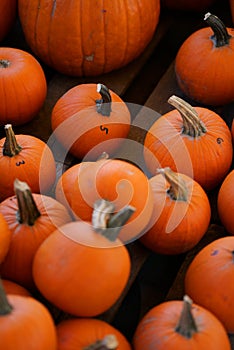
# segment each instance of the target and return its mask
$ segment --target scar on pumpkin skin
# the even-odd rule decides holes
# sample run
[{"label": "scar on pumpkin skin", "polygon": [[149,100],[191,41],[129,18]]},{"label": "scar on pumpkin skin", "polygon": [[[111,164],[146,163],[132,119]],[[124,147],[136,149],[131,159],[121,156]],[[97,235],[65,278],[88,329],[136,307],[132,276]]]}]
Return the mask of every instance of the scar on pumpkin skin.
[{"label": "scar on pumpkin skin", "polygon": [[94,52],[93,54],[85,56],[85,60],[89,61],[93,61],[94,59]]}]

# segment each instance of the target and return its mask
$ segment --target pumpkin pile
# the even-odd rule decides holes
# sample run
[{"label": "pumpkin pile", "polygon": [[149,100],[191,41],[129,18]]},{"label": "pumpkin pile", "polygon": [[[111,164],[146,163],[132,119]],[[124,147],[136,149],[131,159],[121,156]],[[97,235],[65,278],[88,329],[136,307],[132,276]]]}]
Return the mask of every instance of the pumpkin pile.
[{"label": "pumpkin pile", "polygon": [[[141,54],[149,43],[158,25],[161,4],[167,9],[199,12],[205,10],[212,4],[212,0],[194,2],[194,7],[189,2],[162,0],[95,2],[95,12],[91,1],[45,1],[25,0],[9,1],[0,4],[11,10],[11,16],[0,24],[0,42],[7,36],[16,18],[16,6],[24,35],[31,52],[8,47],[0,47],[0,119],[5,136],[0,139],[0,333],[2,348],[9,350],[33,349],[37,350],[136,350],[165,349],[172,350],[181,348],[231,350],[229,335],[234,332],[233,309],[234,279],[234,180],[233,159],[234,123],[229,127],[221,116],[210,107],[224,105],[234,101],[234,73],[224,69],[217,84],[214,69],[221,50],[225,64],[232,64],[233,29],[227,28],[219,18],[209,13],[205,14],[205,22],[211,26],[196,32],[183,43],[177,54],[175,62],[175,75],[183,98],[172,94],[168,100],[171,110],[158,118],[147,130],[142,145],[142,167],[118,156],[131,131],[132,119],[130,106],[115,92],[102,83],[89,82],[78,84],[69,89],[56,100],[50,113],[51,137],[47,142],[29,133],[16,132],[36,120],[45,103],[47,95],[47,83],[44,65],[54,69],[56,73],[74,77],[93,77],[125,66]],[[219,219],[225,230],[225,237],[213,241],[198,252],[186,270],[183,300],[166,301],[152,308],[139,320],[131,341],[117,327],[101,319],[124,295],[131,281],[132,259],[129,246],[135,242],[153,254],[178,255],[191,252],[205,235],[211,222],[212,210],[210,194],[217,190],[216,202]],[[59,173],[59,159],[64,160],[69,155],[73,161]],[[219,85],[225,85],[225,91],[221,90]],[[195,44],[199,51],[194,55]],[[22,336],[27,325],[27,334]]]}]

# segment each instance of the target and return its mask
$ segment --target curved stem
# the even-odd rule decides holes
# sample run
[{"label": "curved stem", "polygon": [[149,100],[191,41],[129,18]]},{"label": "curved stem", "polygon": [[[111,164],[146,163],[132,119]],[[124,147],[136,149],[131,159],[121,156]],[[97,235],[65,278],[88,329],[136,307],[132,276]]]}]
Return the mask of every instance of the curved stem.
[{"label": "curved stem", "polygon": [[0,59],[0,68],[8,68],[10,65],[10,61],[5,59]]},{"label": "curved stem", "polygon": [[195,320],[192,314],[191,309],[192,305],[192,301],[186,294],[183,299],[183,307],[181,315],[178,323],[175,329],[176,332],[189,339],[192,337],[194,333],[198,332],[197,326],[196,325]]},{"label": "curved stem", "polygon": [[129,205],[124,207],[123,209],[116,213],[113,212],[115,208],[112,202],[107,200],[101,199],[94,202],[94,209],[92,215],[92,223],[94,230],[100,233],[106,237],[111,241],[115,241],[117,239],[119,232],[123,226],[128,220],[134,212],[135,208]]},{"label": "curved stem", "polygon": [[17,198],[18,206],[18,213],[17,213],[19,223],[24,224],[31,226],[33,226],[38,217],[41,215],[37,207],[33,197],[30,189],[26,182],[19,181],[17,178],[14,182],[14,190]]},{"label": "curved stem", "polygon": [[3,155],[6,156],[12,157],[18,154],[22,149],[22,147],[17,143],[15,135],[13,131],[12,126],[11,124],[8,124],[4,127],[6,135],[5,141],[3,147]]},{"label": "curved stem", "polygon": [[194,138],[197,138],[201,136],[205,133],[206,133],[206,128],[204,124],[200,119],[197,112],[196,111],[190,104],[186,102],[182,99],[174,95],[168,99],[168,102],[178,110],[183,120],[183,134],[190,136]]},{"label": "curved stem", "polygon": [[102,114],[104,116],[110,116],[111,112],[111,103],[112,101],[110,93],[108,88],[104,85],[99,83],[98,85],[97,83],[97,92],[100,93],[102,99],[96,100],[97,112]]},{"label": "curved stem", "polygon": [[98,340],[93,344],[84,348],[83,350],[116,350],[119,344],[118,343],[117,339],[115,335],[106,335],[102,340]]},{"label": "curved stem", "polygon": [[222,21],[216,16],[211,14],[212,13],[207,13],[204,18],[204,19],[209,26],[210,26],[214,33],[211,38],[214,42],[216,47],[221,47],[229,44],[229,43],[231,36],[232,35],[229,35],[226,27]]},{"label": "curved stem", "polygon": [[9,303],[3,286],[2,280],[0,278],[0,316],[10,314],[13,308],[12,307]]},{"label": "curved stem", "polygon": [[178,173],[174,172],[168,167],[160,169],[157,169],[157,172],[163,175],[169,184],[170,186],[168,192],[169,196],[174,200],[179,201],[187,201],[188,197],[188,189],[185,182],[182,178]]}]

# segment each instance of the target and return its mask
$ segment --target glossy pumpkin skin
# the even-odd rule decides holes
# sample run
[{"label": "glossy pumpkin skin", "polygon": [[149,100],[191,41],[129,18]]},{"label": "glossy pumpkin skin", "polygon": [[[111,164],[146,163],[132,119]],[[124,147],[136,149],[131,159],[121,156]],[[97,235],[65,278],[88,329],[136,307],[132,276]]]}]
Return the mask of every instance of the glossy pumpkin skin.
[{"label": "glossy pumpkin skin", "polygon": [[10,123],[14,126],[24,124],[32,120],[37,114],[43,106],[47,92],[47,84],[44,72],[38,61],[29,53],[20,49],[5,47],[0,47],[0,96],[2,102],[0,106],[0,118],[1,124],[5,124]]},{"label": "glossy pumpkin skin", "polygon": [[171,10],[187,11],[196,12],[201,12],[207,10],[208,7],[215,3],[215,0],[195,0],[191,1],[181,0],[161,0],[162,4],[162,5]]},{"label": "glossy pumpkin skin", "polygon": [[33,194],[32,196],[41,215],[36,220],[33,225],[19,222],[17,218],[17,213],[19,208],[16,196],[9,197],[0,203],[0,212],[4,217],[10,229],[12,236],[10,247],[6,256],[6,257],[0,267],[0,272],[2,277],[13,281],[30,290],[34,290],[35,286],[32,275],[32,265],[34,256],[41,243],[59,226],[71,221],[71,218],[64,206],[60,203],[51,197],[39,194]]},{"label": "glossy pumpkin skin", "polygon": [[206,27],[192,33],[183,43],[177,53],[175,61],[175,71],[178,84],[183,93],[195,101],[203,104],[216,106],[228,104],[234,100],[234,92],[233,88],[234,82],[234,28],[226,28],[231,37],[228,44],[217,48],[211,38],[213,34],[211,27]]},{"label": "glossy pumpkin skin", "polygon": [[2,283],[6,294],[11,294],[25,296],[31,296],[31,294],[27,289],[16,283],[10,280],[4,279],[2,279]]},{"label": "glossy pumpkin skin", "polygon": [[7,35],[11,29],[16,19],[17,9],[17,0],[1,0],[0,5],[0,41],[2,41]]},{"label": "glossy pumpkin skin", "polygon": [[146,136],[144,144],[144,156],[147,167],[152,174],[155,174],[157,168],[169,166],[174,171],[185,174],[191,177],[201,185],[206,190],[210,190],[217,186],[224,179],[230,168],[232,161],[233,152],[231,135],[230,130],[227,125],[221,117],[209,109],[201,107],[194,107],[207,130],[205,134],[195,138],[183,134],[183,121],[179,112],[174,109],[163,115],[151,126]]},{"label": "glossy pumpkin skin", "polygon": [[[82,221],[77,221],[61,226],[41,244],[36,253],[33,265],[33,272],[34,280],[39,290],[46,298],[50,302],[62,310],[79,317],[92,317],[102,313],[108,309],[117,301],[126,285],[129,277],[131,264],[129,255],[126,247],[119,242],[112,242],[100,234],[96,233],[92,228],[90,223]],[[51,267],[45,270],[45,266]],[[53,280],[52,284],[49,282]]]},{"label": "glossy pumpkin skin", "polygon": [[4,216],[0,213],[0,233],[1,231],[0,240],[0,262],[1,264],[7,254],[9,249],[12,236],[12,234],[9,228],[6,220]]},{"label": "glossy pumpkin skin", "polygon": [[234,271],[233,266],[234,262],[233,258],[234,246],[234,236],[228,236],[216,240],[206,246],[197,254],[188,268],[185,277],[185,292],[190,295],[194,302],[210,310],[223,324],[229,333],[234,333],[234,327],[233,312],[234,304],[233,298],[234,292],[234,284],[232,283],[234,276]]},{"label": "glossy pumpkin skin", "polygon": [[57,342],[55,325],[49,312],[44,305],[32,297],[28,297],[17,295],[8,295],[7,298],[13,309],[11,313],[0,317],[0,329],[1,345],[3,349],[14,350],[14,349],[23,350],[32,348],[36,350],[57,350]]},{"label": "glossy pumpkin skin", "polygon": [[94,205],[98,199],[104,199],[113,203],[115,207],[115,213],[127,206],[129,205],[135,208],[135,212],[126,223],[121,230],[118,237],[124,242],[129,242],[134,240],[142,235],[151,217],[153,209],[153,200],[152,191],[148,179],[140,169],[131,163],[122,160],[114,159],[108,159],[103,161],[91,162],[87,165],[87,162],[83,163],[79,170],[77,180],[74,186],[71,202],[71,206],[73,213],[78,220],[91,221]]},{"label": "glossy pumpkin skin", "polygon": [[173,199],[168,193],[170,185],[163,175],[159,174],[150,178],[150,183],[153,191],[154,203],[154,210],[149,224],[149,228],[146,232],[140,239],[142,243],[150,249],[160,254],[180,254],[186,252],[194,247],[200,240],[208,229],[211,215],[211,210],[208,197],[203,189],[197,182],[185,175],[179,174],[180,178],[185,181],[185,185],[187,190],[187,200]]},{"label": "glossy pumpkin skin", "polygon": [[18,134],[20,135],[15,135],[17,142],[22,149],[19,153],[11,157],[2,154],[3,152],[5,137],[0,140],[0,166],[1,170],[0,177],[0,200],[2,201],[10,196],[14,195],[13,183],[16,178],[27,183],[30,187],[32,192],[37,193],[42,193],[44,194],[49,192],[54,184],[56,177],[56,171],[55,160],[52,152],[48,145],[38,138],[30,135]]},{"label": "glossy pumpkin skin", "polygon": [[[157,26],[160,12],[160,0],[139,0],[135,1],[129,0],[122,1],[118,0],[102,2],[98,1],[65,0],[61,2],[57,2],[55,7],[53,0],[19,0],[19,15],[26,40],[34,53],[50,66],[64,74],[75,76],[90,76],[102,74],[121,67],[125,65],[137,57],[144,49],[151,39]],[[35,27],[37,34],[35,36]]]},{"label": "glossy pumpkin skin", "polygon": [[231,234],[234,235],[234,220],[233,216],[234,206],[234,170],[232,170],[226,177],[223,182],[220,188],[218,193],[217,204],[219,217],[226,230]]},{"label": "glossy pumpkin skin", "polygon": [[209,349],[216,350],[222,349],[229,350],[231,349],[230,342],[223,326],[215,316],[204,308],[196,304],[193,304],[192,309],[192,314],[197,325],[198,332],[194,333],[191,338],[187,338],[176,332],[176,328],[179,320],[182,309],[182,301],[176,300],[171,301],[164,302],[149,310],[140,322],[135,332],[133,339],[133,344],[134,350],[139,350],[143,349],[148,350],[154,349],[161,350],[167,349],[168,350],[186,349],[201,350],[205,350]]},{"label": "glossy pumpkin skin", "polygon": [[109,116],[103,115],[97,111],[97,105],[96,101],[100,100],[101,96],[97,91],[97,84],[81,84],[72,88],[63,95],[56,103],[52,111],[51,120],[52,130],[59,141],[71,154],[80,159],[96,159],[102,152],[106,151],[110,155],[114,153],[120,146],[129,133],[131,118],[130,113],[127,106],[118,95],[110,90],[111,102],[111,111]]},{"label": "glossy pumpkin skin", "polygon": [[96,342],[102,340],[105,336],[110,335],[114,335],[118,341],[118,345],[117,350],[131,350],[131,346],[123,334],[117,329],[110,324],[104,321],[98,319],[90,318],[75,318],[62,321],[57,326],[58,350],[82,350],[87,347]]}]

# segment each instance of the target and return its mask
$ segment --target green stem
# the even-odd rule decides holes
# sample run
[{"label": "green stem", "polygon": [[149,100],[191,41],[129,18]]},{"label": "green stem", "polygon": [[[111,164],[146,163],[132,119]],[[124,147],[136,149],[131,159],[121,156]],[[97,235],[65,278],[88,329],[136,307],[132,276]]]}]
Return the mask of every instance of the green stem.
[{"label": "green stem", "polygon": [[185,203],[188,199],[188,189],[186,183],[178,173],[174,172],[168,167],[160,169],[157,169],[157,172],[163,175],[169,184],[170,186],[168,192],[168,193],[171,198],[172,199],[176,201],[185,201]]},{"label": "green stem", "polygon": [[37,207],[33,197],[30,189],[26,182],[19,181],[17,178],[14,182],[14,190],[17,198],[18,206],[18,211],[17,215],[19,223],[24,224],[31,226],[33,226],[38,217],[41,215]]},{"label": "green stem", "polygon": [[3,147],[3,155],[6,156],[12,157],[18,154],[22,149],[22,147],[17,143],[15,135],[13,131],[12,126],[11,124],[6,124],[4,128],[5,130],[6,136],[5,141]]},{"label": "green stem", "polygon": [[0,278],[0,316],[6,315],[10,314],[13,308],[12,307],[9,303],[3,286],[2,280]]},{"label": "green stem", "polygon": [[108,88],[104,85],[99,83],[98,85],[97,83],[97,92],[100,93],[101,97],[101,99],[96,100],[97,112],[103,115],[104,116],[110,116],[111,112],[111,103],[112,101],[110,93]]},{"label": "green stem", "polygon": [[116,213],[113,212],[115,208],[112,202],[107,200],[101,199],[94,202],[94,209],[92,215],[92,224],[95,231],[100,233],[106,237],[111,241],[115,241],[116,240],[121,229],[135,211],[135,208],[129,205],[124,207],[123,209]]},{"label": "green stem", "polygon": [[229,35],[226,27],[222,21],[216,16],[211,14],[212,13],[207,13],[204,18],[204,19],[209,26],[210,26],[214,33],[211,38],[213,42],[214,42],[216,47],[221,47],[229,44],[229,40],[230,42],[231,35]]},{"label": "green stem", "polygon": [[192,338],[193,334],[197,332],[198,332],[198,330],[195,321],[191,311],[192,305],[192,301],[186,294],[183,299],[183,307],[181,315],[178,323],[175,329],[175,331],[184,337],[188,339]]},{"label": "green stem", "polygon": [[119,344],[118,343],[117,338],[113,335],[107,335],[101,340],[97,340],[95,343],[88,346],[83,349],[84,350],[115,350],[117,349]]},{"label": "green stem", "polygon": [[190,104],[186,102],[182,99],[174,95],[168,99],[168,103],[175,107],[179,112],[180,113],[183,120],[183,129],[182,133],[186,135],[190,136],[194,138],[197,138],[201,136],[205,133],[206,133],[206,128],[204,124],[200,119],[197,112]]}]

